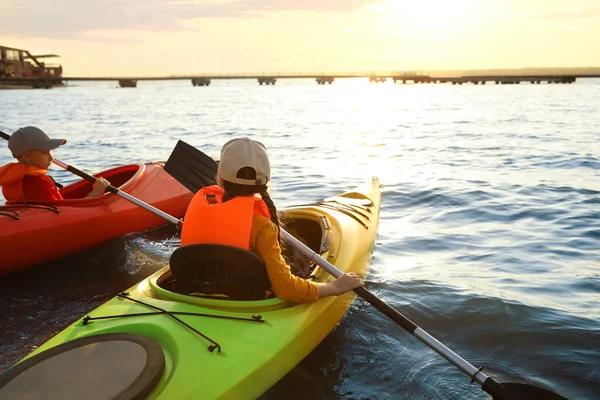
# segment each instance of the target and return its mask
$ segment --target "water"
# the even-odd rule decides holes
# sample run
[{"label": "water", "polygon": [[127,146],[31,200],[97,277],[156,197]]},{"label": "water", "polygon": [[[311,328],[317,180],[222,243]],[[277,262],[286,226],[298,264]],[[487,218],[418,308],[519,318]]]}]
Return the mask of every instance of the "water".
[{"label": "water", "polygon": [[[360,79],[339,80],[325,87],[307,80],[280,80],[276,86],[260,86],[254,81],[214,81],[210,87],[192,87],[189,82],[141,82],[137,89],[118,89],[115,83],[86,83],[50,90],[0,91],[0,130],[10,133],[21,125],[37,125],[53,136],[68,138],[68,144],[54,153],[59,159],[91,173],[133,161],[166,160],[179,138],[216,157],[223,142],[244,134],[266,143],[272,162],[272,196],[279,207],[315,201],[361,183],[377,174],[384,185],[378,241],[366,286],[471,363],[502,381],[534,382],[575,400],[600,398],[600,230],[598,226],[600,197],[600,80],[586,79],[571,85],[412,85],[372,84]],[[301,363],[262,398],[377,399],[486,399],[486,395],[454,367],[360,299],[352,305],[340,325]],[[166,228],[148,233],[130,235],[61,262],[0,279],[0,336],[0,370],[6,369],[65,326],[165,264],[172,249],[173,230]],[[64,184],[77,178],[55,168],[51,173]],[[8,150],[0,152],[0,164],[10,161]]]}]

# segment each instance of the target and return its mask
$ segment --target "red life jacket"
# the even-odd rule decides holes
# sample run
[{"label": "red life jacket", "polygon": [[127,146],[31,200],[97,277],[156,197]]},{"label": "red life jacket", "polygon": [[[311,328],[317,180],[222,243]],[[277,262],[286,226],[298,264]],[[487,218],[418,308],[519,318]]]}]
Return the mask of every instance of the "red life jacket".
[{"label": "red life jacket", "polygon": [[15,202],[27,200],[24,193],[23,183],[26,175],[31,176],[37,176],[46,175],[47,170],[32,166],[19,163],[10,163],[0,168],[0,185],[2,188],[3,195],[7,201],[11,201]]},{"label": "red life jacket", "polygon": [[[181,245],[198,244],[219,244],[237,247],[250,251],[250,245],[252,224],[254,213],[270,219],[271,215],[265,202],[260,198],[253,196],[238,196],[224,203],[222,201],[224,190],[216,184],[202,189],[195,194],[188,208],[184,218],[184,222],[181,234]],[[207,195],[214,195],[217,203],[211,204],[207,199]]]}]

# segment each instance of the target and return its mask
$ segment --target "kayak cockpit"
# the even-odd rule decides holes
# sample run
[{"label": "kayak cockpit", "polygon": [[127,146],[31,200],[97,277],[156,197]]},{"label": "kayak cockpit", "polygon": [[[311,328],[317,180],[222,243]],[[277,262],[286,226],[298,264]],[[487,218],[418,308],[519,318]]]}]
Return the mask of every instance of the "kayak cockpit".
[{"label": "kayak cockpit", "polygon": [[[196,304],[204,306],[230,310],[234,309],[239,311],[248,310],[254,312],[258,309],[277,309],[292,306],[291,302],[272,296],[268,298],[264,297],[251,300],[231,298],[223,294],[187,293],[183,289],[186,285],[179,282],[170,267],[166,267],[150,278],[148,289],[152,291],[152,295],[159,298]],[[328,218],[319,212],[305,209],[287,211],[284,218],[285,226],[289,232],[323,257],[327,257],[332,243],[332,232]],[[284,250],[284,256],[297,275],[307,279],[315,279],[311,274],[316,266],[288,245]]]},{"label": "kayak cockpit", "polygon": [[[94,175],[97,178],[101,177],[109,181],[112,186],[119,188],[121,188],[139,177],[144,171],[146,167],[145,164],[138,163],[140,164],[134,164],[122,166],[104,171],[98,174]],[[83,199],[89,194],[92,189],[92,183],[85,180],[81,180],[64,187],[61,192],[63,199]]]}]

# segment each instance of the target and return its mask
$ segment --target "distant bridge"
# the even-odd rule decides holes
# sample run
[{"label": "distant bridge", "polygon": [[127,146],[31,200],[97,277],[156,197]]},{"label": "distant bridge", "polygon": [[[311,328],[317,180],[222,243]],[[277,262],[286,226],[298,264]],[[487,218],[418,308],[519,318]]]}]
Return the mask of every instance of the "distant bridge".
[{"label": "distant bridge", "polygon": [[335,79],[352,78],[368,78],[370,82],[381,83],[391,80],[395,83],[431,84],[435,83],[468,84],[485,84],[489,82],[497,84],[519,84],[525,82],[533,84],[548,83],[566,84],[575,82],[577,78],[599,78],[600,74],[556,75],[492,75],[449,77],[441,77],[425,75],[389,74],[349,74],[263,74],[201,75],[173,76],[146,76],[134,77],[130,76],[102,77],[72,77],[0,78],[0,86],[27,86],[37,88],[49,88],[64,82],[77,81],[117,81],[121,87],[135,87],[139,81],[189,80],[193,86],[208,86],[214,80],[250,79],[255,80],[261,85],[274,85],[278,79],[313,79],[319,84],[332,84]]}]

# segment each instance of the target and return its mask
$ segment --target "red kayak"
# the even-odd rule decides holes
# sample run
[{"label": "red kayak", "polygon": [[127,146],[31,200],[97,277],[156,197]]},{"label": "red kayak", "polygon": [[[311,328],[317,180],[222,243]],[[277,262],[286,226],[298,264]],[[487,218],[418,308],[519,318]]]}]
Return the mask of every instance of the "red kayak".
[{"label": "red kayak", "polygon": [[[0,208],[0,275],[63,257],[102,243],[123,234],[141,231],[166,224],[164,219],[112,193],[106,193],[100,197],[84,198],[92,189],[92,185],[88,181],[82,180],[64,187],[61,192],[65,200],[31,204],[10,202]],[[177,218],[183,217],[193,194],[164,170],[164,163],[149,163],[122,166],[99,173],[94,176],[106,178],[112,186]]]}]

